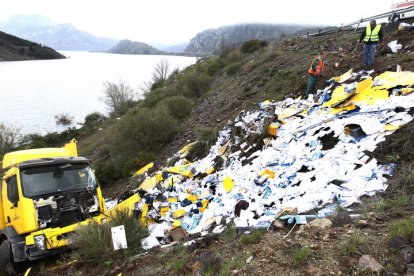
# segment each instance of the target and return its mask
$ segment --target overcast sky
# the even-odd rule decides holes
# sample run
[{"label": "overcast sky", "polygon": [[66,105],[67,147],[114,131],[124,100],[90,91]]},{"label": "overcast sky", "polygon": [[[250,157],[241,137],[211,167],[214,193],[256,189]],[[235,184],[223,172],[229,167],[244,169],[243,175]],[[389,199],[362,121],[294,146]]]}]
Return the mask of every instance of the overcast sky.
[{"label": "overcast sky", "polygon": [[0,0],[0,19],[5,19],[13,14],[43,15],[58,23],[71,23],[77,28],[90,33],[96,36],[120,39],[128,39],[150,43],[160,43],[171,44],[188,41],[198,33],[206,29],[240,23],[278,23],[324,25],[338,25],[352,22],[362,17],[366,17],[389,11],[392,3],[399,2],[403,0],[320,0],[316,1],[302,0],[153,0],[21,0]]}]

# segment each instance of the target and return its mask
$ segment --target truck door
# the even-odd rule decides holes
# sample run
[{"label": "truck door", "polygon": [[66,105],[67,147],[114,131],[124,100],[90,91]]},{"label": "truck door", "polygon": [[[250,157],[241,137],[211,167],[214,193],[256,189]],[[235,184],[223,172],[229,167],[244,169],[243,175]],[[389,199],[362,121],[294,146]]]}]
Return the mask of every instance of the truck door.
[{"label": "truck door", "polygon": [[19,211],[19,197],[17,181],[16,175],[13,175],[8,178],[5,181],[6,184],[2,191],[3,195],[4,211],[4,215],[6,223],[6,226],[13,226],[18,233],[19,233],[23,225],[22,222],[22,215]]}]

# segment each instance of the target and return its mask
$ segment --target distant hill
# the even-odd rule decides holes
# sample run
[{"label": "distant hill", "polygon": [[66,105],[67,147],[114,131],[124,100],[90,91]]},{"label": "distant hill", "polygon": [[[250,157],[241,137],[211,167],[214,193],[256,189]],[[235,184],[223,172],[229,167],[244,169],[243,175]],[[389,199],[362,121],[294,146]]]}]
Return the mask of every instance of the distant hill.
[{"label": "distant hill", "polygon": [[173,45],[161,48],[161,50],[162,50],[169,53],[184,53],[187,46],[188,46],[188,42],[182,42],[184,43],[180,43]]},{"label": "distant hill", "polygon": [[112,53],[121,54],[139,54],[150,55],[163,54],[164,52],[157,49],[145,43],[127,40],[121,40],[120,42],[108,51],[108,52]]},{"label": "distant hill", "polygon": [[307,26],[293,25],[258,24],[241,24],[237,25],[227,26],[214,29],[209,29],[197,34],[194,38],[193,37],[185,50],[186,53],[199,54],[211,54],[220,50],[224,47],[235,46],[239,46],[244,42],[248,40],[254,39],[277,40],[283,35],[296,32],[306,27]]},{"label": "distant hill", "polygon": [[98,38],[86,32],[78,30],[72,24],[58,24],[45,17],[38,15],[16,15],[11,17],[6,21],[0,21],[0,30],[4,31],[13,35],[51,47],[58,50],[70,50],[93,51],[107,51],[115,45],[117,44],[118,40],[107,38]]},{"label": "distant hill", "polygon": [[65,57],[59,53],[48,47],[19,38],[0,31],[0,61],[17,61],[21,60],[44,59],[60,59]]}]

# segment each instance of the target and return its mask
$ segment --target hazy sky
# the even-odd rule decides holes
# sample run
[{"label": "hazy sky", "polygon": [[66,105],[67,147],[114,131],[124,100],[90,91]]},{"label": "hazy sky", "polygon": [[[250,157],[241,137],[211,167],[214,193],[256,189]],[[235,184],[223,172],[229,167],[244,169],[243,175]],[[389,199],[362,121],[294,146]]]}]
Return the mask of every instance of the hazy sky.
[{"label": "hazy sky", "polygon": [[0,0],[0,19],[4,19],[14,14],[38,14],[43,15],[58,23],[71,23],[77,28],[97,36],[102,36],[120,39],[128,39],[150,43],[156,42],[170,44],[186,41],[205,29],[240,23],[290,23],[320,25],[339,25],[343,23],[349,23],[361,18],[389,11],[392,3],[398,2],[402,0],[320,0],[316,1],[302,0],[153,0],[27,0]]}]

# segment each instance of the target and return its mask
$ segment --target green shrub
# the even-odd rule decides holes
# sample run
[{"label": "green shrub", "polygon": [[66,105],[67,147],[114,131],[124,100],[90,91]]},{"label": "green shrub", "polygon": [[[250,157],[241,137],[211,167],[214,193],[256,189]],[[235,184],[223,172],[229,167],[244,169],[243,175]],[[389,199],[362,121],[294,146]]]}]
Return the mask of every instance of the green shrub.
[{"label": "green shrub", "polygon": [[406,239],[410,241],[414,241],[414,218],[408,218],[406,219],[402,219],[392,222],[389,226],[389,235],[392,237],[397,236]]},{"label": "green shrub", "polygon": [[128,160],[135,159],[137,154],[143,150],[155,153],[161,144],[171,141],[178,128],[178,124],[176,120],[164,110],[158,109],[153,109],[141,108],[129,113],[120,120],[115,131],[111,135],[110,139],[112,140],[110,153],[112,158],[117,165],[118,168],[122,168]]},{"label": "green shrub", "polygon": [[120,179],[122,176],[120,170],[115,166],[113,162],[110,158],[106,158],[106,159],[101,160],[94,163],[93,166],[95,173],[95,175],[99,182],[101,186],[105,186],[109,184],[113,183]]},{"label": "green shrub", "polygon": [[249,234],[241,236],[240,240],[241,244],[247,245],[250,244],[257,244],[261,241],[263,234],[264,236],[264,231],[262,230],[256,230],[258,229],[254,230]]},{"label": "green shrub", "polygon": [[150,89],[151,91],[155,90],[159,88],[161,88],[165,85],[165,81],[164,79],[160,79],[158,80],[153,82]]},{"label": "green shrub", "polygon": [[266,47],[268,46],[268,42],[264,41],[259,41],[261,40],[253,39],[255,40],[251,40],[247,41],[241,46],[240,51],[244,53],[249,54],[254,52],[264,47]]},{"label": "green shrub", "polygon": [[241,65],[241,63],[233,63],[226,67],[226,74],[229,76],[233,75],[240,69]]},{"label": "green shrub", "polygon": [[204,94],[209,89],[212,78],[208,75],[206,73],[200,72],[193,72],[185,75],[181,78],[180,79],[180,84],[182,87],[182,92],[183,96],[189,97],[192,98],[197,98]]},{"label": "green shrub", "polygon": [[222,57],[223,60],[224,58],[225,63],[228,64],[240,62],[243,58],[243,54],[238,50],[234,49],[230,49],[230,50],[223,52]]},{"label": "green shrub", "polygon": [[171,96],[173,97],[168,97],[159,102],[158,105],[160,108],[164,109],[172,116],[177,119],[182,119],[188,115],[192,109],[193,103],[191,100],[183,96]]},{"label": "green shrub", "polygon": [[269,44],[269,42],[262,40],[259,42],[260,47],[263,48],[268,46]]},{"label": "green shrub", "polygon": [[219,70],[223,68],[225,64],[224,63],[222,59],[218,57],[217,57],[207,66],[206,73],[210,76],[212,76],[216,74]]},{"label": "green shrub", "polygon": [[133,172],[153,161],[156,157],[153,153],[143,150],[138,153],[136,157],[127,161],[122,170],[122,173],[123,177],[130,177],[132,172]]},{"label": "green shrub", "polygon": [[23,137],[21,143],[25,145],[25,149],[41,148],[48,147],[48,145],[42,135],[38,134],[28,134]]},{"label": "green shrub", "polygon": [[295,267],[299,267],[307,263],[312,254],[312,250],[310,248],[306,247],[294,247],[291,251],[291,257],[293,264]]},{"label": "green shrub", "polygon": [[[61,132],[54,132],[48,133],[44,135],[34,134],[30,134],[23,137],[19,144],[25,149],[29,149],[47,147],[60,147],[65,144],[69,142],[72,138],[78,139],[81,133],[81,129],[77,129],[74,127],[70,127]],[[1,139],[1,133],[0,136]],[[0,152],[1,155],[1,149]]]},{"label": "green shrub", "polygon": [[149,108],[154,107],[158,102],[162,100],[163,96],[159,94],[162,94],[158,92],[161,90],[156,89],[158,90],[154,90],[146,94],[144,99],[143,102],[143,106]]},{"label": "green shrub", "polygon": [[[133,216],[131,212],[126,210],[124,211],[117,211],[111,218],[110,222],[104,224],[100,224],[94,221],[87,225],[83,225],[72,234],[70,238],[73,242],[71,246],[76,249],[71,254],[71,259],[79,259],[97,264],[101,264],[103,260],[108,261],[112,260],[115,261],[120,258],[133,256],[143,251],[141,244],[142,239],[148,236],[148,233],[145,227],[140,225],[139,220]],[[111,227],[119,226],[124,225],[127,241],[128,248],[115,251],[113,249],[111,231]]]},{"label": "green shrub", "polygon": [[368,240],[367,236],[362,233],[363,232],[357,231],[359,232],[352,233],[350,237],[341,239],[339,243],[340,250],[342,254],[350,256],[358,254],[362,255],[363,254],[367,252],[366,244]]},{"label": "green shrub", "polygon": [[85,127],[87,129],[94,129],[100,127],[107,119],[102,113],[98,112],[94,112],[87,115],[84,120],[83,127]]}]

